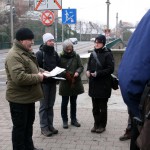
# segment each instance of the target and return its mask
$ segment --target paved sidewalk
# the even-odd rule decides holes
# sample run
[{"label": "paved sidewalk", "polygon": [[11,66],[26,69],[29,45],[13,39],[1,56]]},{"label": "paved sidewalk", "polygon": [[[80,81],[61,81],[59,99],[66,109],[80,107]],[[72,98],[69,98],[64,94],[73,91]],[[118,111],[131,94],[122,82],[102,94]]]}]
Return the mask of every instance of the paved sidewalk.
[{"label": "paved sidewalk", "polygon": [[[57,94],[54,113],[55,113],[54,121],[54,125],[59,131],[58,135],[54,135],[51,137],[44,137],[40,132],[38,111],[39,107],[39,102],[36,103],[36,117],[34,125],[34,130],[33,139],[36,147],[42,148],[45,150],[129,150],[129,146],[130,140],[123,142],[119,141],[119,136],[123,134],[127,124],[127,120],[128,116],[126,105],[124,104],[119,90],[113,92],[108,104],[108,123],[105,132],[101,134],[91,133],[90,131],[93,126],[92,105],[90,97],[88,95],[88,84],[84,84],[85,89],[85,93],[78,97],[78,104],[77,117],[81,125],[80,129],[69,125],[69,129],[62,129],[62,122],[60,112],[61,101],[61,97]],[[0,89],[1,100],[0,105],[0,150],[12,150],[11,137],[12,122],[11,122],[9,110],[8,103],[5,99],[5,84]]]}]

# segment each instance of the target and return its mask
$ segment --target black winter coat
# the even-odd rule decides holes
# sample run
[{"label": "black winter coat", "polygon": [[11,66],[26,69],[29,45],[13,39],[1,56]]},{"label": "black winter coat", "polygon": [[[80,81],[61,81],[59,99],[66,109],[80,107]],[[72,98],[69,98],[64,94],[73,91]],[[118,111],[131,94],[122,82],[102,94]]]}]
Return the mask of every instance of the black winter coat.
[{"label": "black winter coat", "polygon": [[[54,47],[49,46],[42,44],[40,47],[39,51],[36,54],[37,60],[40,68],[41,68],[47,71],[52,71],[56,66],[60,66],[60,59],[58,54],[54,49]],[[57,80],[54,79],[50,77],[51,78],[45,78],[43,82],[44,83],[52,82],[56,82]]]},{"label": "black winter coat", "polygon": [[93,53],[91,53],[88,63],[87,67],[87,71],[93,72],[92,73],[96,71],[97,74],[96,77],[94,77],[90,76],[89,81],[89,96],[95,98],[109,98],[111,95],[111,74],[113,73],[114,69],[114,59],[111,51],[105,47],[101,49],[94,49],[100,62],[102,66],[99,66],[96,60],[93,55]]}]

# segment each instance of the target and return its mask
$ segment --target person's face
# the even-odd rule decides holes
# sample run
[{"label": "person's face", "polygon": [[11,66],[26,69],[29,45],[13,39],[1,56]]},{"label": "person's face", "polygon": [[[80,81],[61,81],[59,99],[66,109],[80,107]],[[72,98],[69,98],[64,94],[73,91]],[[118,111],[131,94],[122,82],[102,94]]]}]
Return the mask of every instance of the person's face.
[{"label": "person's face", "polygon": [[98,49],[102,48],[103,47],[103,43],[101,43],[96,40],[94,43],[95,43],[95,48]]},{"label": "person's face", "polygon": [[27,50],[32,51],[32,46],[34,43],[33,39],[29,39],[25,40],[22,40],[21,43]]},{"label": "person's face", "polygon": [[48,40],[46,43],[47,46],[53,46],[54,48],[54,45],[55,41],[51,39],[52,40]]},{"label": "person's face", "polygon": [[71,46],[67,46],[65,51],[68,53],[71,53],[73,51],[73,47],[70,45]]}]

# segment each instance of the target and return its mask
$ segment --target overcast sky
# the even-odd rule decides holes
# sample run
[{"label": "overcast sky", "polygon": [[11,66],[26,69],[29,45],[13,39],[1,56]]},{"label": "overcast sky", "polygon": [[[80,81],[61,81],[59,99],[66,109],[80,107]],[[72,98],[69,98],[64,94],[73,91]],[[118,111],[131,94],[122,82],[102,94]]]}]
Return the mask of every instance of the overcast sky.
[{"label": "overcast sky", "polygon": [[[110,0],[109,11],[109,24],[110,28],[114,28],[116,25],[116,15],[118,12],[118,21],[122,20],[124,22],[130,22],[134,24],[137,22],[139,22],[142,17],[150,8],[150,0]],[[107,23],[107,8],[106,1],[108,0],[62,0],[62,5],[63,9],[67,9],[68,7],[77,9],[77,20],[84,21],[91,21],[95,23],[106,25]],[[59,16],[61,16],[61,12],[59,9]]]}]

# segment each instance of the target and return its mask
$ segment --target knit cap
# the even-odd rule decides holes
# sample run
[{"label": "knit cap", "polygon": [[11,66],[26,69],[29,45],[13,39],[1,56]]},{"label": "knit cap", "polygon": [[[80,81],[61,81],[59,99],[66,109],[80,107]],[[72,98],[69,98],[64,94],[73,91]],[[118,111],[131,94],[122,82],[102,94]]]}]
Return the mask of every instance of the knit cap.
[{"label": "knit cap", "polygon": [[54,40],[54,36],[50,33],[45,33],[43,36],[43,42],[45,43],[49,40]]},{"label": "knit cap", "polygon": [[20,41],[21,40],[34,39],[34,35],[32,31],[28,28],[20,28],[16,33],[16,38],[15,36],[16,40]]}]

